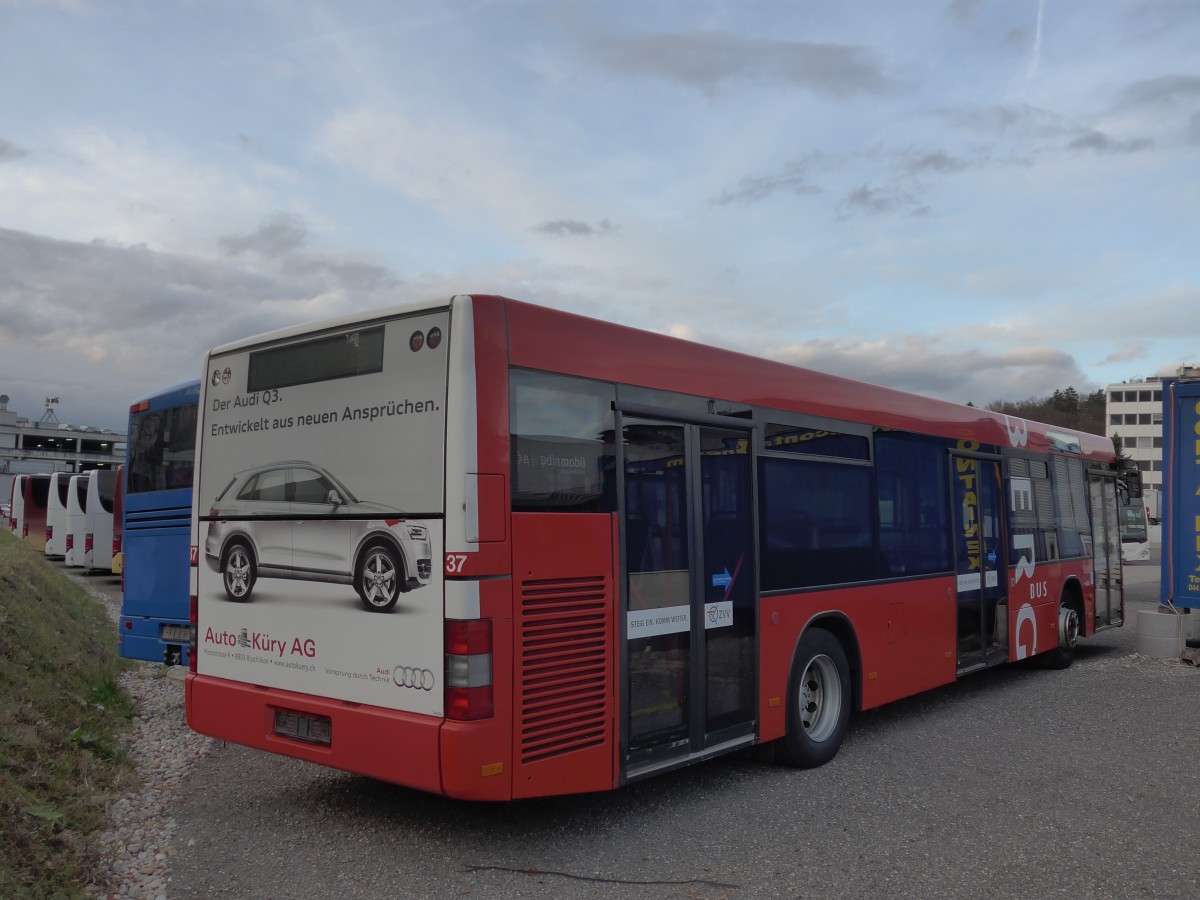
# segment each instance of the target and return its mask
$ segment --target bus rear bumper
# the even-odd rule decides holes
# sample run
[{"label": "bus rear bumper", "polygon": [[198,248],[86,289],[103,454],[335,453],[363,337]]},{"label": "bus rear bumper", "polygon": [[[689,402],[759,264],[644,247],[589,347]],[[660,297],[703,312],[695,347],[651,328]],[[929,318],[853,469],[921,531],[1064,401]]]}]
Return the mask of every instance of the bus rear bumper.
[{"label": "bus rear bumper", "polygon": [[167,640],[162,635],[165,627],[190,628],[188,620],[162,620],[128,616],[122,616],[118,624],[118,650],[121,657],[165,664],[171,656],[173,664],[187,666],[189,662],[189,642],[183,639]]},{"label": "bus rear bumper", "polygon": [[[224,680],[205,675],[189,674],[186,683],[186,713],[188,725],[199,733],[249,747],[304,760],[428,792],[443,793],[439,761],[439,732],[443,719]],[[330,744],[311,743],[275,733],[276,712],[285,712],[329,720]]]}]

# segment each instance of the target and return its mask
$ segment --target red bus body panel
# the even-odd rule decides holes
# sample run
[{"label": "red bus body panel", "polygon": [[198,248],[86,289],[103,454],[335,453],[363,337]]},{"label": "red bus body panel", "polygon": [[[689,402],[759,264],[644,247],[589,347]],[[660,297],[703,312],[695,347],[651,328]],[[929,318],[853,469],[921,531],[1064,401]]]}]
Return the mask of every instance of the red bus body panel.
[{"label": "red bus body panel", "polygon": [[513,574],[518,603],[513,674],[514,716],[512,722],[515,798],[613,789],[617,782],[616,698],[618,590],[615,572],[616,516],[607,514],[523,514],[513,514],[514,549]]},{"label": "red bus body panel", "polygon": [[[434,793],[442,792],[439,740],[440,719],[273,689],[189,673],[186,683],[186,709],[188,726],[201,733],[237,744],[281,754]],[[279,736],[274,733],[274,712],[287,711],[330,718],[333,745],[326,747]]]}]

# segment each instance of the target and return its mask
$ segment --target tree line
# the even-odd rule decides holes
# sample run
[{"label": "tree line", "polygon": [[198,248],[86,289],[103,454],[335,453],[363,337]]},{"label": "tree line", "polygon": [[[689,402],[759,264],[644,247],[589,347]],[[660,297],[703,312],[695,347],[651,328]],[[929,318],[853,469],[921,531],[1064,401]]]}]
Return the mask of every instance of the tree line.
[{"label": "tree line", "polygon": [[1030,419],[1048,424],[1099,435],[1106,435],[1106,394],[1104,388],[1083,396],[1072,386],[1065,389],[1055,390],[1052,395],[1041,398],[1030,398],[1019,401],[996,401],[987,405],[987,409],[994,412]]}]

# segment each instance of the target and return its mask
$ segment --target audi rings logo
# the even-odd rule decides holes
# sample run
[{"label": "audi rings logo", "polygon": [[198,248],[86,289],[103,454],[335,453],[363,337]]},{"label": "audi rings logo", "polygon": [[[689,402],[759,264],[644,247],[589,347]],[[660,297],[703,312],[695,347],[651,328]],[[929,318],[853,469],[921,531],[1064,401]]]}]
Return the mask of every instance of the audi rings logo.
[{"label": "audi rings logo", "polygon": [[398,687],[416,689],[430,692],[434,687],[435,679],[434,673],[428,669],[404,666],[395,666],[393,670],[393,681]]}]

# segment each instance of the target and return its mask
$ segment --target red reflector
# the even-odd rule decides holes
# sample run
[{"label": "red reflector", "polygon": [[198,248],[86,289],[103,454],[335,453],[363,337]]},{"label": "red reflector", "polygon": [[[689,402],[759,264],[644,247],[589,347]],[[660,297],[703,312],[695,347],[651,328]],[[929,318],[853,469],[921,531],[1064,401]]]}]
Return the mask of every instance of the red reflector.
[{"label": "red reflector", "polygon": [[125,630],[132,630],[133,624],[131,620],[125,620],[124,624]]},{"label": "red reflector", "polygon": [[492,652],[492,624],[490,619],[472,619],[468,620],[447,620],[445,631],[445,653],[449,655],[470,655],[488,653]]},{"label": "red reflector", "polygon": [[488,718],[494,714],[492,685],[471,688],[447,688],[445,694],[445,718],[465,721]]}]

